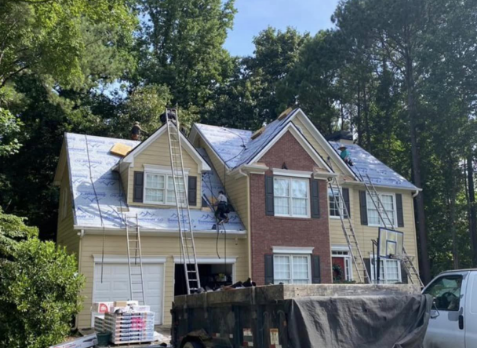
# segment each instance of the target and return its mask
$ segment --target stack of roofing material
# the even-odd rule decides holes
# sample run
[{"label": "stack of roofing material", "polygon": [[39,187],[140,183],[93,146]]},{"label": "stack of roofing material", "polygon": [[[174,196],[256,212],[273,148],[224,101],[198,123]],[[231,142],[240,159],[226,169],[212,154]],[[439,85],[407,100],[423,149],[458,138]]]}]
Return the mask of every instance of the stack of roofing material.
[{"label": "stack of roofing material", "polygon": [[104,330],[104,315],[96,315],[94,319],[94,328],[96,332],[103,332]]},{"label": "stack of roofing material", "polygon": [[149,311],[145,312],[117,313],[106,313],[104,321],[104,331],[111,333],[111,343],[116,344],[133,343],[150,342],[154,341],[154,313]]}]

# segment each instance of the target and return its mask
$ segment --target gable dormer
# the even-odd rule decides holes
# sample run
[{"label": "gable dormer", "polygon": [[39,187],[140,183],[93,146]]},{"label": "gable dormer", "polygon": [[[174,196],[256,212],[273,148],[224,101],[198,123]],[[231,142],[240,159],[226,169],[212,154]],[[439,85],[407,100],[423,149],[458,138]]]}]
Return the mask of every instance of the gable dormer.
[{"label": "gable dormer", "polygon": [[[169,208],[176,205],[172,173],[168,134],[166,126],[162,126],[146,140],[139,144],[121,160],[118,167],[124,189],[127,193],[127,201],[128,205],[149,206],[156,208]],[[212,170],[197,151],[183,135],[179,132],[181,139],[182,155],[186,180],[185,184],[188,195],[189,204],[191,208],[200,208],[201,200],[202,172]]]}]

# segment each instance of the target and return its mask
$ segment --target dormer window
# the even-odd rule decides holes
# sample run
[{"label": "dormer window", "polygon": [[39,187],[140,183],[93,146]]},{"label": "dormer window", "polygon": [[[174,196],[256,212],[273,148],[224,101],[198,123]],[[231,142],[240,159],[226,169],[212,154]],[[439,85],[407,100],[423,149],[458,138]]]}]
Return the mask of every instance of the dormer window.
[{"label": "dormer window", "polygon": [[[145,166],[144,177],[145,175],[144,186],[144,203],[149,204],[176,205],[176,201],[174,189],[174,179],[172,176],[172,170],[159,166],[148,166]],[[180,203],[185,203],[185,193],[187,189],[187,184],[184,182],[182,177],[177,177],[176,175],[175,179],[178,185],[178,192]],[[188,177],[186,172],[186,182]]]}]

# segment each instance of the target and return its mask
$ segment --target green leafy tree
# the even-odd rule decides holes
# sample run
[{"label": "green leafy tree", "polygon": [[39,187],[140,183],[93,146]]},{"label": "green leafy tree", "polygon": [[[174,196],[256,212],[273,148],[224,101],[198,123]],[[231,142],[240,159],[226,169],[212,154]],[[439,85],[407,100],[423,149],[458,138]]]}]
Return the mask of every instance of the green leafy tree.
[{"label": "green leafy tree", "polygon": [[227,35],[227,30],[232,28],[233,18],[236,11],[233,6],[233,1],[209,0],[139,0],[136,6],[143,20],[138,42],[139,69],[133,80],[137,84],[149,84],[164,85],[168,87],[172,95],[172,104],[177,104],[183,109],[188,109],[193,105],[200,107],[204,106],[212,94],[217,84],[221,83],[230,60],[228,52],[222,48]]},{"label": "green leafy tree", "polygon": [[30,347],[42,348],[59,343],[69,334],[71,318],[80,311],[80,299],[78,295],[84,281],[83,277],[77,273],[76,257],[68,254],[63,248],[57,248],[53,242],[42,242],[37,237],[37,229],[24,225],[24,220],[15,216],[5,214],[0,211],[0,306],[2,310],[0,314],[0,345],[6,347],[13,347],[17,348]]}]

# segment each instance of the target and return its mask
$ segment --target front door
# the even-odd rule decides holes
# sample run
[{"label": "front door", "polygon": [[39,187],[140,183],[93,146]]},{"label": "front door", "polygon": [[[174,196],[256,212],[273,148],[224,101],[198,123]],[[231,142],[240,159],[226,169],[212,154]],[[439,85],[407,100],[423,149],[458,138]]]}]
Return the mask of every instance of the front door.
[{"label": "front door", "polygon": [[464,274],[452,273],[453,274],[444,275],[436,279],[425,289],[423,293],[431,295],[434,299],[434,304],[431,311],[431,316],[423,347],[430,348],[465,348],[465,331],[459,326],[459,317],[463,312],[464,303],[461,295],[464,283]]}]

